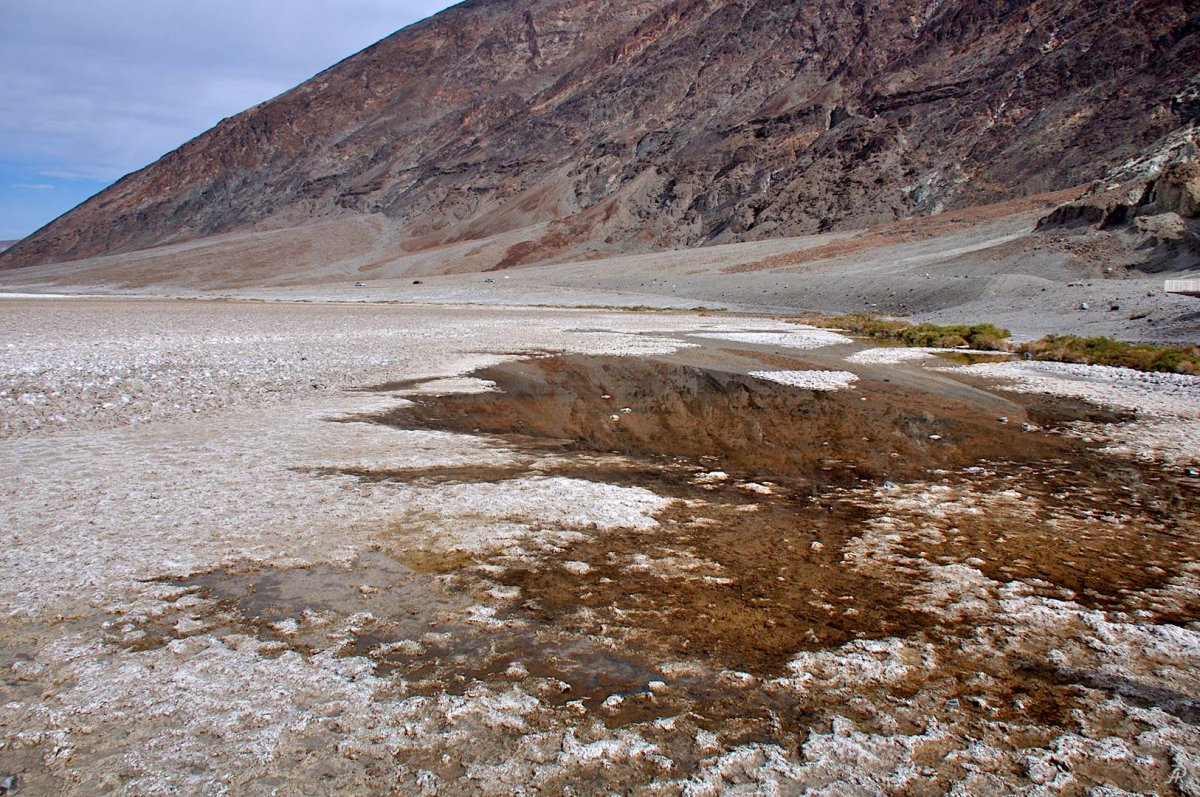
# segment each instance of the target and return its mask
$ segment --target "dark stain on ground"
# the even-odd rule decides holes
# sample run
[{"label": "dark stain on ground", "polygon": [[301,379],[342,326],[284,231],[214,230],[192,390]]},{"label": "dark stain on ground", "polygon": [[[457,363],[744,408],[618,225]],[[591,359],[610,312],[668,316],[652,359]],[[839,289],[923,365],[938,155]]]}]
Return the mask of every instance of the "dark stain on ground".
[{"label": "dark stain on ground", "polygon": [[[246,633],[307,655],[328,648],[347,656],[365,656],[375,661],[377,675],[401,674],[415,693],[460,693],[475,681],[502,678],[516,665],[519,676],[532,675],[559,684],[542,698],[559,705],[578,700],[591,709],[612,695],[648,696],[649,684],[665,676],[637,658],[623,656],[586,637],[564,639],[557,630],[534,622],[522,611],[509,611],[495,626],[465,620],[472,604],[470,594],[448,584],[444,577],[421,572],[382,552],[366,552],[344,566],[326,565],[296,568],[233,567],[162,581],[189,588],[187,592],[215,602],[218,611],[205,613],[207,632]],[[153,650],[182,635],[173,628],[180,618],[168,615],[142,627],[145,634],[125,646],[133,650]]]},{"label": "dark stain on ground", "polygon": [[1130,703],[1143,708],[1157,708],[1193,725],[1200,725],[1200,699],[1177,691],[1145,683],[1116,674],[1067,668],[1055,668],[1039,663],[1027,663],[1021,670],[1033,677],[1058,686],[1080,686],[1099,690],[1120,696]]},{"label": "dark stain on ground", "polygon": [[[777,673],[795,651],[835,647],[853,639],[908,634],[933,622],[926,614],[902,607],[903,589],[860,574],[841,563],[843,545],[874,512],[836,487],[816,498],[807,488],[801,494],[778,486],[767,496],[739,485],[704,480],[704,470],[682,464],[651,466],[558,462],[535,471],[540,475],[563,476],[645,488],[680,500],[658,515],[660,526],[650,531],[616,530],[564,545],[554,561],[514,562],[491,579],[518,588],[527,600],[514,617],[566,628],[579,636],[619,634],[639,639],[637,647],[657,659],[698,658],[726,667],[757,673]],[[531,474],[531,470],[503,466],[466,472],[459,468],[431,471],[342,472],[366,480],[395,479],[434,484],[446,479],[487,481]],[[458,554],[428,554],[417,550],[405,559],[419,571],[452,574],[471,563]],[[712,571],[708,578],[685,572],[666,575],[656,563],[682,557]],[[586,574],[563,566],[565,561],[588,564]]]},{"label": "dark stain on ground", "polygon": [[[186,588],[175,600],[191,595],[215,602],[217,610],[202,613],[209,626],[207,632],[248,634],[304,654],[338,645],[331,633],[340,633],[336,620],[332,626],[313,620],[317,614],[337,618],[366,614],[387,618],[395,640],[416,637],[429,631],[437,618],[459,614],[469,605],[462,596],[444,590],[436,577],[418,572],[384,553],[367,551],[345,565],[321,565],[306,567],[266,567],[250,564],[202,572],[182,578],[163,578],[156,581]],[[168,615],[143,624],[144,635],[125,644],[136,651],[156,648],[181,635],[174,627],[180,617]],[[288,621],[295,623],[295,631],[283,630]]]},{"label": "dark stain on ground", "polygon": [[[864,498],[863,490],[882,483],[933,480],[987,493],[1017,487],[1038,502],[1038,511],[965,516],[941,544],[906,553],[935,561],[973,561],[987,576],[1002,581],[1033,579],[1073,591],[1083,605],[1119,606],[1136,591],[1162,585],[1198,553],[1190,515],[1179,512],[1180,485],[1100,455],[1074,437],[1024,430],[957,398],[874,380],[861,380],[855,390],[824,392],[787,387],[730,370],[633,358],[550,357],[487,368],[474,375],[497,383],[494,393],[424,397],[377,420],[398,426],[495,435],[533,457],[560,454],[550,465],[349,473],[363,480],[494,481],[537,473],[647,488],[681,500],[660,515],[659,530],[610,532],[568,545],[553,561],[511,565],[495,579],[520,589],[538,622],[572,627],[579,634],[621,632],[660,657],[688,656],[759,674],[777,673],[795,651],[837,647],[854,639],[912,635],[952,636],[961,629],[939,628],[935,617],[905,603],[912,585],[901,575],[893,584],[860,573],[842,562],[845,546],[870,519],[887,511],[886,500]],[[1081,419],[1114,422],[1125,417],[1080,401],[1023,396],[1027,414],[1043,426]],[[768,352],[721,352],[722,361],[794,369],[813,367],[801,359]],[[659,566],[682,556],[712,568],[708,578]],[[589,565],[585,574],[560,566],[568,560]],[[729,475],[716,483],[703,477],[714,470]],[[767,495],[745,487],[769,483]]]},{"label": "dark stain on ground", "polygon": [[[1131,417],[1083,402],[1035,395],[1020,398],[1028,413],[1051,432],[1029,432],[958,400],[875,381],[859,383],[859,389],[828,392],[802,390],[731,372],[628,358],[557,357],[507,364],[475,374],[497,383],[496,393],[422,398],[380,419],[396,425],[498,435],[536,455],[547,450],[623,454],[636,464],[619,466],[582,462],[555,465],[553,474],[645,487],[677,498],[714,498],[695,486],[695,475],[713,469],[731,474],[729,483],[768,481],[779,488],[770,499],[721,488],[721,503],[757,503],[792,515],[791,526],[825,525],[807,502],[832,510],[838,488],[890,481],[947,480],[943,472],[983,467],[992,474],[1017,474],[1017,479],[966,476],[984,490],[1020,488],[1052,510],[1138,520],[1112,531],[1107,542],[1151,532],[1165,545],[1164,560],[1184,561],[1191,514],[1186,505],[1197,490],[1184,479],[1101,454],[1077,439],[1053,433],[1054,425],[1081,419],[1112,424]],[[734,526],[751,546],[776,537],[790,521],[767,514],[731,517],[700,536],[717,536]],[[512,470],[359,474],[364,478],[493,480],[521,474],[516,466]],[[1054,528],[1048,516],[1027,519],[1019,535],[1038,530],[1036,546],[1057,554]],[[1008,573],[1057,581],[1054,573],[1009,567]],[[783,367],[804,368],[804,361],[757,353]],[[1003,537],[1002,530],[984,518],[978,537]],[[832,524],[854,534],[862,516]],[[1013,549],[995,550],[989,559],[1001,566]],[[1145,587],[1131,582],[1114,584],[1113,589]]]},{"label": "dark stain on ground", "polygon": [[[583,574],[552,564],[515,565],[497,577],[536,601],[535,614],[544,622],[575,624],[578,610],[587,608],[590,621],[576,629],[585,634],[615,627],[638,639],[638,648],[655,651],[660,658],[698,657],[725,667],[760,674],[776,674],[797,651],[836,647],[852,639],[905,635],[931,622],[925,614],[903,608],[899,586],[877,582],[841,565],[841,546],[864,515],[853,503],[803,507],[782,503],[760,507],[751,517],[727,505],[713,505],[703,510],[714,525],[689,526],[691,510],[677,505],[662,518],[672,531],[610,533],[569,546],[561,558],[587,563],[591,569]],[[684,553],[715,566],[712,576],[671,571],[670,562]],[[642,567],[633,557],[646,557]]]}]

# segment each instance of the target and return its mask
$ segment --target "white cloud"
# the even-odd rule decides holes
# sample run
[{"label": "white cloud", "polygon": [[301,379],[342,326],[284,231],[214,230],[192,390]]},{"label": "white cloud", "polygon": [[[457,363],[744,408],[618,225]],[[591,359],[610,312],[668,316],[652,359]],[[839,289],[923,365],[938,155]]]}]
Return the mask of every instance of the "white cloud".
[{"label": "white cloud", "polygon": [[278,94],[390,33],[449,4],[442,2],[388,2],[384,0],[253,0],[154,0],[4,0],[0,8],[0,108],[0,158],[36,165],[36,172],[108,182],[144,166],[225,118]]},{"label": "white cloud", "polygon": [[20,190],[54,190],[55,186],[48,184],[34,184],[14,183],[10,187]]}]

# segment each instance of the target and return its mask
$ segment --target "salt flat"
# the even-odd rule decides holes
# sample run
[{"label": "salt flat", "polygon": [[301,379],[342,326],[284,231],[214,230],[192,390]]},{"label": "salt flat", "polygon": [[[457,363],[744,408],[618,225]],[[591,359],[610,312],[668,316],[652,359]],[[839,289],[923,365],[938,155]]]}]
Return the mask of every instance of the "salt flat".
[{"label": "salt flat", "polygon": [[1021,363],[957,367],[937,357],[888,358],[838,336],[767,318],[502,307],[112,299],[0,299],[0,770],[29,794],[505,793],[618,791],[653,794],[762,793],[1200,793],[1200,564],[1195,435],[1200,419],[1199,380]]}]

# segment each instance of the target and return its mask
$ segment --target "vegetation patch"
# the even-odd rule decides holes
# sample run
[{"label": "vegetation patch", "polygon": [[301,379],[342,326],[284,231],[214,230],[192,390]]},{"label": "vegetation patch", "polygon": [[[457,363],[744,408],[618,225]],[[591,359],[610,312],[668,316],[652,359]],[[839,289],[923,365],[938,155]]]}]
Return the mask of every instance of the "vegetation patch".
[{"label": "vegetation patch", "polygon": [[1128,343],[1105,337],[1083,337],[1068,335],[1048,335],[1038,340],[1016,346],[1013,350],[1039,360],[1125,367],[1148,372],[1163,372],[1187,374],[1200,374],[1200,346],[1161,346],[1144,343]]},{"label": "vegetation patch", "polygon": [[1200,346],[1163,346],[1146,343],[1129,343],[1106,337],[1084,337],[1069,335],[1048,335],[1038,340],[1016,345],[1008,341],[1009,331],[987,323],[981,324],[938,325],[929,323],[914,324],[902,319],[886,318],[864,313],[856,313],[842,316],[813,316],[800,319],[803,323],[824,328],[838,328],[853,334],[873,339],[894,341],[906,346],[940,348],[969,348],[977,350],[1015,353],[1034,360],[1125,367],[1146,372],[1161,372],[1200,375]]},{"label": "vegetation patch", "polygon": [[864,313],[856,313],[834,317],[823,316],[803,319],[804,323],[827,328],[836,327],[854,334],[876,339],[894,340],[909,346],[950,348],[963,347],[983,350],[1006,351],[1005,339],[1011,335],[1009,331],[991,324],[953,325],[940,325],[928,323],[913,324],[902,319],[886,318]]}]

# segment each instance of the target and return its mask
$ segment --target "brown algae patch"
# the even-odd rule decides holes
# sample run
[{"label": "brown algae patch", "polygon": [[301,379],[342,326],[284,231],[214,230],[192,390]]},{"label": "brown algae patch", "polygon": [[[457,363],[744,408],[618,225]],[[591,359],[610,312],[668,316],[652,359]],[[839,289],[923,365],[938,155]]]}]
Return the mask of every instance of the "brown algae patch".
[{"label": "brown algae patch", "polygon": [[[519,459],[506,464],[382,470],[360,468],[311,470],[316,478],[343,478],[428,491],[504,488],[530,478],[640,488],[672,500],[643,528],[572,529],[550,546],[517,537],[502,550],[422,546],[424,524],[438,526],[430,511],[397,518],[397,538],[345,567],[231,570],[196,575],[181,584],[218,607],[193,621],[276,642],[283,649],[369,658],[407,694],[461,694],[477,683],[514,684],[550,706],[594,712],[609,726],[655,723],[684,712],[696,724],[748,743],[800,744],[807,732],[827,729],[834,713],[871,728],[873,711],[855,709],[838,690],[801,697],[771,680],[790,677],[799,656],[888,656],[898,640],[928,650],[909,674],[870,686],[876,697],[916,718],[946,711],[929,700],[951,700],[966,722],[1019,721],[1065,727],[1095,687],[1028,665],[1058,642],[1022,640],[1022,659],[961,649],[963,640],[995,632],[997,587],[988,587],[991,610],[947,612],[939,579],[964,567],[992,585],[1023,585],[1024,593],[1106,610],[1148,612],[1173,622],[1195,621],[1145,595],[1164,588],[1198,557],[1194,486],[1141,465],[1100,457],[1077,438],[1005,424],[960,399],[867,378],[854,390],[815,393],[697,364],[613,358],[555,357],[488,368],[473,376],[496,383],[494,392],[424,397],[379,419],[400,426],[500,436]],[[1027,410],[1044,425],[1077,415],[1076,408],[1033,396]],[[182,635],[173,617],[141,644]]]},{"label": "brown algae patch", "polygon": [[733,371],[643,359],[608,357],[557,357],[509,363],[480,371],[474,376],[496,383],[496,391],[479,394],[413,398],[413,403],[377,418],[400,427],[501,435],[511,444],[533,443],[575,451],[614,453],[659,462],[680,460],[717,463],[722,470],[750,479],[772,479],[820,484],[856,484],[862,479],[909,479],[933,469],[970,465],[981,459],[1036,459],[1069,452],[1077,443],[1049,437],[1027,435],[961,400],[878,381],[863,381],[861,391],[814,391],[792,388]]},{"label": "brown algae patch", "polygon": [[[551,555],[499,561],[488,578],[517,589],[537,622],[615,639],[660,658],[689,657],[759,674],[776,673],[796,651],[834,648],[855,640],[922,635],[951,637],[961,629],[910,598],[927,573],[909,566],[860,569],[847,559],[847,549],[871,524],[904,514],[892,497],[896,484],[940,484],[947,498],[973,491],[1017,496],[949,519],[935,539],[919,535],[900,543],[896,555],[935,564],[962,563],[999,582],[1028,581],[1047,594],[1070,596],[1088,606],[1127,606],[1130,595],[1166,585],[1183,564],[1200,559],[1195,515],[1179,497],[1196,494],[1193,485],[1099,455],[1078,439],[1004,421],[959,398],[879,380],[862,380],[859,390],[808,391],[775,384],[727,369],[684,363],[590,357],[550,357],[487,368],[474,375],[497,385],[492,393],[422,398],[379,419],[399,426],[496,435],[533,458],[526,471],[642,487],[678,500],[657,515],[659,528],[610,531],[565,543]],[[1027,400],[1028,416],[1047,426],[1081,417],[1119,417],[1077,401],[1034,396]],[[504,471],[357,473],[358,478],[421,482],[449,477],[483,481],[515,475]],[[803,361],[755,352],[742,355],[795,369]],[[916,513],[913,523],[941,523]],[[726,366],[738,355],[719,351]]]}]

